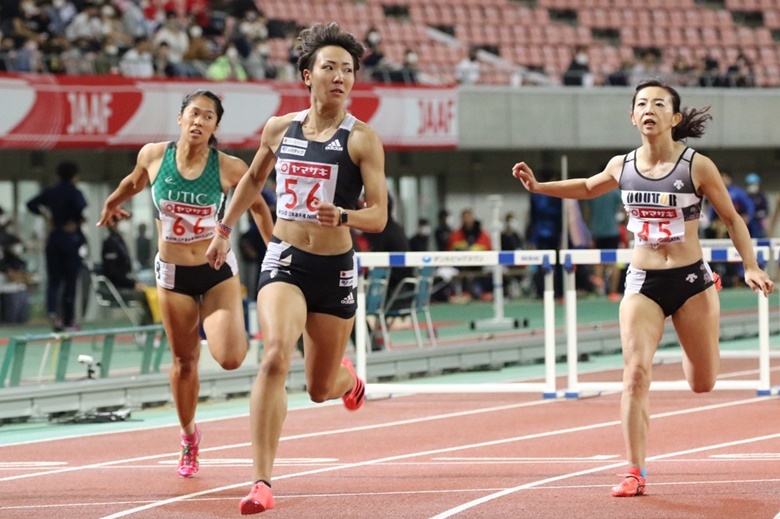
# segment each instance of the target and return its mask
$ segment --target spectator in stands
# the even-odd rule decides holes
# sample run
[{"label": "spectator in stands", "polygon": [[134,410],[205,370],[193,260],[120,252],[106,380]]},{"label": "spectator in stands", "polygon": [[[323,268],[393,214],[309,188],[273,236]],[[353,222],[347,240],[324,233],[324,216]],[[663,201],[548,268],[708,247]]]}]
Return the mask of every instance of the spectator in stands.
[{"label": "spectator in stands", "polygon": [[[211,354],[224,369],[237,369],[244,360],[247,348],[240,284],[234,252],[226,254],[224,262],[215,270],[204,262],[210,238],[216,234],[218,213],[224,203],[228,190],[236,186],[248,167],[244,161],[217,150],[215,133],[223,115],[222,101],[210,91],[196,90],[184,97],[178,117],[181,133],[177,141],[145,144],[139,152],[136,165],[104,203],[98,225],[103,226],[128,218],[130,214],[121,205],[151,185],[151,195],[157,211],[158,249],[155,265],[158,298],[164,328],[171,347],[173,363],[170,373],[171,389],[181,428],[181,454],[177,470],[180,477],[191,477],[198,473],[200,433],[195,421],[199,386],[198,363],[200,347],[199,326],[203,328]],[[247,202],[266,240],[271,236],[271,215],[259,192],[249,194]],[[190,202],[185,208],[176,202],[186,200]]]},{"label": "spectator in stands", "polygon": [[452,227],[450,221],[450,213],[445,209],[441,209],[438,213],[438,223],[434,233],[436,250],[441,251],[446,251],[448,248],[449,240],[452,233]]},{"label": "spectator in stands", "polygon": [[147,227],[146,223],[142,223],[138,226],[136,239],[135,243],[136,247],[136,257],[141,270],[152,268],[152,240],[146,235],[147,231]]},{"label": "spectator in stands", "polygon": [[736,59],[735,63],[729,66],[726,72],[726,86],[731,87],[755,87],[755,77],[752,62],[740,51]]},{"label": "spectator in stands", "polygon": [[386,58],[384,47],[384,43],[379,41],[374,48],[370,50],[363,59],[364,76],[378,82],[389,82],[389,72],[391,67]]},{"label": "spectator in stands", "polygon": [[63,66],[68,74],[79,75],[94,74],[95,71],[94,66],[95,52],[91,49],[91,45],[90,41],[83,37],[77,39],[73,44],[63,51],[60,56]]},{"label": "spectator in stands", "polygon": [[79,169],[75,162],[61,162],[57,167],[58,184],[47,188],[27,202],[27,209],[34,214],[44,217],[48,225],[49,233],[46,248],[47,286],[47,313],[54,329],[58,331],[77,328],[75,321],[75,303],[77,282],[82,268],[82,260],[81,249],[87,242],[81,228],[85,220],[83,213],[87,206],[87,202],[83,194],[76,186],[79,176]]},{"label": "spectator in stands", "polygon": [[246,72],[241,62],[240,55],[235,45],[232,42],[228,44],[224,54],[218,57],[208,68],[206,74],[207,78],[216,81],[246,81],[248,77]]},{"label": "spectator in stands", "polygon": [[114,74],[119,73],[120,62],[119,51],[117,44],[111,36],[108,36],[103,40],[102,47],[95,57],[95,72],[98,74]]},{"label": "spectator in stands", "polygon": [[[605,194],[582,202],[583,215],[589,227],[593,240],[595,248],[613,250],[620,247],[620,231],[618,225],[618,216],[623,210],[623,203],[619,191],[613,190]],[[607,294],[610,300],[617,301],[620,297],[618,286],[620,279],[620,270],[614,265],[595,264],[593,268],[593,283],[602,294]],[[605,270],[609,270],[609,276],[605,276]]]},{"label": "spectator in stands", "polygon": [[46,10],[49,23],[48,27],[52,34],[65,35],[67,27],[78,12],[76,6],[69,0],[53,0],[51,5],[45,5],[44,8]]},{"label": "spectator in stands", "polygon": [[629,86],[631,83],[631,72],[633,68],[633,60],[623,60],[619,69],[609,74],[606,79],[605,84],[607,86]]},{"label": "spectator in stands", "polygon": [[505,216],[504,226],[501,232],[501,250],[505,250],[509,251],[518,250],[523,248],[523,239],[520,234],[520,226],[514,213],[508,212]]},{"label": "spectator in stands", "polygon": [[105,39],[111,39],[119,49],[128,49],[132,44],[134,39],[124,31],[124,27],[122,22],[118,16],[116,10],[112,5],[104,4],[100,9],[101,33]]},{"label": "spectator in stands", "polygon": [[[720,171],[721,177],[736,212],[742,219],[746,225],[752,220],[755,210],[752,200],[742,188],[734,184],[732,177],[727,171]],[[718,263],[712,268],[721,276],[722,286],[728,288],[741,285],[741,279],[743,275],[743,266],[738,263],[729,262],[727,263]],[[714,207],[710,204],[709,219],[709,233],[708,238],[723,239],[729,238],[727,224],[720,218]]]},{"label": "spectator in stands", "polygon": [[[686,145],[685,139],[702,137],[706,123],[710,118],[705,109],[680,109],[680,95],[671,87],[655,80],[638,84],[632,102],[631,120],[641,134],[642,146],[630,153],[613,157],[603,171],[591,177],[539,183],[527,163],[521,162],[514,165],[513,174],[529,192],[571,199],[591,199],[618,188],[622,190],[630,220],[629,227],[635,234],[635,245],[619,315],[624,364],[621,410],[622,426],[629,467],[622,481],[611,489],[614,497],[631,497],[646,494],[645,458],[649,423],[649,392],[654,354],[664,333],[666,319],[670,315],[684,354],[683,371],[691,389],[698,393],[710,392],[715,385],[719,368],[720,304],[713,274],[702,258],[703,253],[698,237],[700,207],[704,195],[710,200],[725,223],[745,266],[745,281],[754,290],[768,296],[774,289],[773,281],[758,266],[745,223],[735,211],[715,164]],[[662,201],[649,210],[645,197],[634,197],[634,193],[662,196],[675,193],[675,200]],[[663,210],[669,218],[658,219],[657,210]]]},{"label": "spectator in stands", "polygon": [[[387,216],[387,199],[383,146],[375,132],[346,111],[364,48],[354,37],[335,24],[313,26],[300,32],[301,50],[298,69],[311,97],[309,109],[275,117],[266,122],[257,154],[228,205],[221,225],[229,232],[255,193],[259,192],[272,170],[276,167],[279,198],[273,241],[269,244],[260,277],[257,309],[264,340],[263,359],[252,393],[250,415],[252,435],[254,487],[239,505],[242,515],[257,513],[275,507],[271,490],[271,475],[286,411],[285,385],[295,343],[303,333],[306,364],[307,391],[316,403],[341,397],[347,409],[358,410],[365,400],[365,383],[356,376],[350,359],[343,357],[355,318],[357,273],[350,227],[376,232],[384,228]],[[293,169],[301,162],[310,163],[339,177],[330,187],[294,174]],[[219,268],[231,246],[228,240],[216,236],[206,254],[212,266]],[[364,187],[366,204],[357,211],[359,195]]]},{"label": "spectator in stands", "polygon": [[[387,198],[387,222],[383,230],[377,233],[369,232],[363,232],[368,242],[371,252],[404,252],[409,251],[409,242],[402,225],[396,220],[393,214],[394,208],[394,200],[388,193]],[[411,275],[413,271],[407,267],[392,267],[388,281],[388,294],[392,295],[402,279]]]},{"label": "spectator in stands", "polygon": [[672,71],[675,83],[680,86],[692,86],[696,81],[695,68],[682,56],[678,56],[674,61],[672,67]]},{"label": "spectator in stands", "polygon": [[141,37],[149,37],[153,30],[153,25],[146,18],[143,11],[140,6],[139,2],[132,0],[123,3],[122,19],[123,32],[135,40]]},{"label": "spectator in stands", "polygon": [[[530,207],[526,237],[528,244],[533,248],[539,250],[560,250],[562,242],[562,232],[563,206],[562,201],[558,198],[538,193],[531,193]],[[554,294],[557,299],[563,298],[563,275],[561,266],[557,263],[554,269]],[[541,269],[537,269],[534,278],[537,298],[541,299],[544,294],[544,280],[545,274]],[[556,176],[551,169],[545,168],[539,172],[540,181],[552,181]]]},{"label": "spectator in stands", "polygon": [[369,53],[373,53],[377,48],[383,39],[381,33],[375,25],[371,25],[367,30],[364,38],[364,42],[365,46]]},{"label": "spectator in stands", "polygon": [[6,237],[0,253],[0,272],[4,277],[4,283],[8,284],[0,295],[2,312],[1,322],[18,324],[27,322],[29,318],[29,292],[28,287],[34,283],[34,278],[27,268],[27,263],[24,257],[25,249],[23,241],[12,231]]},{"label": "spectator in stands", "polygon": [[270,49],[267,40],[259,39],[254,42],[252,50],[249,55],[244,61],[245,67],[250,77],[254,79],[267,79],[275,78],[277,74],[276,68],[270,61]]},{"label": "spectator in stands", "polygon": [[[483,229],[480,221],[476,219],[472,210],[467,208],[461,211],[461,226],[453,231],[449,238],[447,250],[454,251],[484,251],[492,249],[491,239],[488,233]],[[480,300],[487,291],[486,280],[480,278],[477,273],[481,271],[481,267],[464,267],[460,271],[475,273],[471,275],[466,275],[463,279],[463,292],[473,299]]]},{"label": "spectator in stands", "polygon": [[262,13],[256,10],[247,10],[242,20],[236,24],[233,33],[229,39],[235,44],[242,58],[248,57],[253,47],[253,42],[260,40],[267,40],[269,36],[266,19]]},{"label": "spectator in stands", "polygon": [[17,53],[14,41],[10,36],[3,36],[0,40],[0,71],[5,72],[13,72]]},{"label": "spectator in stands", "polygon": [[71,42],[81,40],[86,43],[86,48],[90,51],[97,51],[100,47],[99,45],[102,40],[103,36],[102,30],[103,26],[100,19],[100,5],[97,0],[88,0],[83,10],[76,15],[66,29],[66,35]]},{"label": "spectator in stands", "polygon": [[589,59],[586,46],[577,46],[574,56],[563,76],[563,85],[568,86],[593,86],[593,79],[589,65]]},{"label": "spectator in stands", "polygon": [[418,77],[418,54],[411,48],[406,48],[404,54],[403,63],[399,73],[405,83],[415,84],[419,82]]},{"label": "spectator in stands", "polygon": [[183,57],[184,61],[187,62],[192,60],[207,61],[213,59],[213,54],[208,41],[203,35],[203,29],[198,25],[191,25],[189,28],[189,34],[190,36],[188,48]]},{"label": "spectator in stands", "polygon": [[154,77],[155,74],[153,57],[151,52],[152,46],[151,40],[146,36],[138,36],[135,40],[133,47],[122,55],[119,66],[122,74],[127,77],[146,78]]},{"label": "spectator in stands", "polygon": [[38,46],[37,38],[29,38],[21,48],[17,50],[14,62],[13,71],[17,72],[34,73],[40,73],[44,71],[42,60],[42,56]]},{"label": "spectator in stands", "polygon": [[418,227],[416,233],[409,239],[409,251],[430,251],[431,228],[429,220],[426,218],[420,218],[418,221]]},{"label": "spectator in stands", "polygon": [[724,80],[720,73],[720,66],[718,60],[709,52],[701,61],[701,72],[698,81],[699,86],[706,87],[716,87],[724,85]]},{"label": "spectator in stands", "polygon": [[763,238],[767,237],[766,230],[766,220],[769,215],[769,204],[767,196],[761,189],[761,181],[760,177],[757,173],[751,172],[745,177],[746,186],[745,190],[753,205],[754,210],[753,215],[747,223],[750,234],[752,238]]},{"label": "spectator in stands", "polygon": [[180,74],[180,68],[183,61],[184,53],[189,49],[189,37],[178,14],[173,11],[166,12],[165,24],[158,30],[154,36],[153,41],[155,48],[159,48],[164,43],[168,45],[169,49],[167,59],[173,67],[173,75],[176,76]]},{"label": "spectator in stands", "polygon": [[478,52],[476,47],[473,46],[469,48],[467,56],[457,63],[455,69],[455,74],[457,83],[463,85],[473,85],[479,82],[481,73],[481,69],[478,57]]},{"label": "spectator in stands", "polygon": [[158,77],[174,77],[178,75],[178,68],[170,59],[170,47],[166,42],[162,42],[153,50],[153,58],[155,74]]},{"label": "spectator in stands", "polygon": [[648,78],[658,78],[661,73],[660,66],[661,57],[660,53],[660,49],[648,49],[643,53],[641,57],[634,65],[632,72],[632,80],[631,84],[635,85]]},{"label": "spectator in stands", "polygon": [[[144,310],[142,324],[150,324],[154,322],[143,284],[137,281],[133,274],[133,269],[131,255],[124,239],[119,230],[119,226],[124,223],[111,219],[106,224],[109,233],[102,243],[101,254],[101,272],[114,286],[125,301],[137,301]],[[105,294],[110,298],[112,294]]]}]

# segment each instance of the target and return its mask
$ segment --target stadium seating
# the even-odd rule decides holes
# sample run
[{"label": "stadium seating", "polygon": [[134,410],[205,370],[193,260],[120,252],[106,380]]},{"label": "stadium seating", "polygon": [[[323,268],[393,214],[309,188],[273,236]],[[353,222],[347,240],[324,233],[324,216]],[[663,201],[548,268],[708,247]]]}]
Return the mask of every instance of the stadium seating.
[{"label": "stadium seating", "polygon": [[[618,69],[628,59],[640,59],[645,48],[660,50],[659,72],[671,71],[672,63],[680,56],[695,68],[709,52],[720,58],[720,67],[723,72],[740,52],[752,60],[758,86],[780,86],[777,76],[780,32],[780,0],[725,0],[725,9],[693,0],[647,0],[641,3],[628,0],[394,0],[395,15],[386,14],[381,0],[347,1],[323,4],[315,0],[274,0],[260,2],[267,17],[296,22],[299,26],[337,19],[348,30],[362,38],[371,25],[382,32],[387,60],[400,64],[406,47],[417,50],[421,77],[431,83],[448,83],[454,80],[453,68],[472,45],[497,54],[495,59],[481,59],[483,67],[482,82],[507,84],[518,66],[540,70],[552,78],[560,78],[572,58],[575,46],[587,46],[592,71],[598,78]],[[286,59],[285,46],[273,45],[278,58]],[[396,16],[398,8],[405,11],[406,16]],[[738,23],[747,19],[752,14],[753,23]]]}]

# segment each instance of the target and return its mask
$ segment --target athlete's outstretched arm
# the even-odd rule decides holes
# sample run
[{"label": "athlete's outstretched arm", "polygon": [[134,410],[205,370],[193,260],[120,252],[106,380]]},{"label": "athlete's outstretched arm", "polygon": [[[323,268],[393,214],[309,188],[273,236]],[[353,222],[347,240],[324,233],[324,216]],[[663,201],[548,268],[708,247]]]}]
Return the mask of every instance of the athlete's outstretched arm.
[{"label": "athlete's outstretched arm", "polygon": [[130,217],[130,212],[120,207],[122,203],[130,199],[143,190],[149,182],[149,166],[154,158],[160,154],[160,143],[153,143],[143,146],[139,152],[136,164],[132,172],[123,179],[113,193],[106,199],[101,213],[101,217],[97,225],[102,226],[106,225],[110,219],[121,220]]},{"label": "athlete's outstretched arm", "polygon": [[516,163],[512,171],[514,177],[518,179],[529,192],[543,194],[560,198],[577,199],[591,199],[599,196],[618,187],[619,178],[623,162],[623,156],[617,156],[612,158],[605,169],[601,172],[588,178],[569,179],[560,181],[542,182],[537,181],[530,167],[524,162]]}]

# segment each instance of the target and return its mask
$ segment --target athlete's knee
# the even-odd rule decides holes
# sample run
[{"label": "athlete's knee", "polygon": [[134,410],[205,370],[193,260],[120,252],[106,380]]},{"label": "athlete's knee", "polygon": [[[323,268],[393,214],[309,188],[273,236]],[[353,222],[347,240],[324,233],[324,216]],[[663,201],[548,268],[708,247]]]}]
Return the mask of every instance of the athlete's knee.
[{"label": "athlete's knee", "polygon": [[639,395],[646,394],[649,390],[651,379],[650,371],[644,366],[637,364],[629,364],[625,367],[623,380],[624,390],[630,394],[635,395]]},{"label": "athlete's knee", "polygon": [[187,358],[179,357],[174,357],[173,369],[180,377],[185,378],[197,373],[197,360],[191,357],[185,357]]},{"label": "athlete's knee", "polygon": [[245,351],[243,355],[237,353],[226,356],[220,359],[216,359],[221,367],[225,370],[231,371],[236,369],[240,367],[244,361],[245,355]]},{"label": "athlete's knee", "polygon": [[712,391],[714,388],[716,380],[716,377],[712,376],[713,377],[696,377],[688,382],[691,389],[694,393],[706,393]]},{"label": "athlete's knee", "polygon": [[277,341],[271,340],[263,344],[263,355],[260,368],[261,372],[267,376],[274,376],[281,375],[286,377],[289,367],[291,359],[288,349],[282,344]]}]

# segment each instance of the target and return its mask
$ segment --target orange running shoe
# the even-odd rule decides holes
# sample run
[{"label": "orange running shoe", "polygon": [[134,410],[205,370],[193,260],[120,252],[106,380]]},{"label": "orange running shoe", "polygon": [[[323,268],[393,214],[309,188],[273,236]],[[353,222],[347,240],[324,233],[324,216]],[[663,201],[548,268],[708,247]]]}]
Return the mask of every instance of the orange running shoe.
[{"label": "orange running shoe", "polygon": [[195,433],[189,435],[181,434],[181,444],[182,450],[178,465],[178,473],[180,477],[189,478],[195,476],[199,469],[199,444],[202,436],[200,430],[196,427]]},{"label": "orange running shoe", "polygon": [[251,491],[240,503],[239,508],[242,515],[247,515],[256,514],[274,508],[274,500],[271,489],[264,482],[260,481],[253,486]]},{"label": "orange running shoe", "polygon": [[613,497],[631,497],[644,495],[646,490],[646,479],[642,476],[639,468],[630,468],[627,474],[620,474],[625,478],[617,485],[613,486],[611,492]]},{"label": "orange running shoe", "polygon": [[722,283],[721,278],[718,273],[714,272],[712,274],[712,278],[718,292],[722,290]]},{"label": "orange running shoe", "polygon": [[359,378],[356,373],[352,362],[347,356],[342,359],[341,365],[347,368],[354,380],[354,384],[352,389],[342,397],[344,405],[349,411],[356,411],[362,406],[365,400],[365,382]]}]

